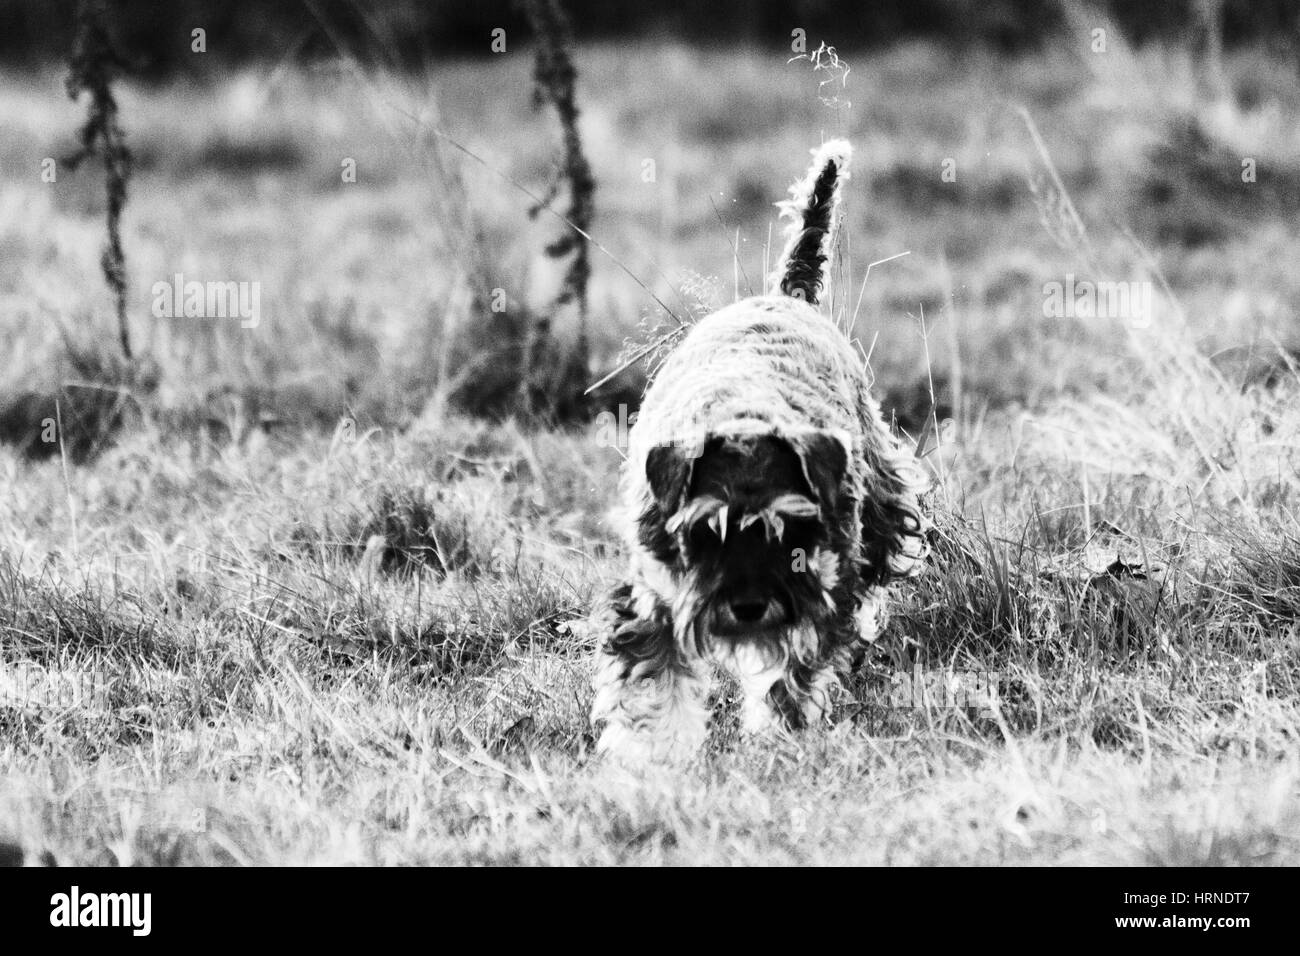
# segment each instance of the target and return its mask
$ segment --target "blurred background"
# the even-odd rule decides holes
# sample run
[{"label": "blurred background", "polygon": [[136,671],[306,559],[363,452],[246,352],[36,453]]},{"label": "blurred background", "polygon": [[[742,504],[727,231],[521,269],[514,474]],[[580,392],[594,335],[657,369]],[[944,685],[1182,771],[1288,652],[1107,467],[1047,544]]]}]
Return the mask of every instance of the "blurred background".
[{"label": "blurred background", "polygon": [[[849,136],[858,150],[832,309],[869,352],[887,408],[912,432],[936,417],[969,428],[993,411],[1035,409],[1056,398],[1133,388],[1143,349],[1123,320],[1044,317],[1044,284],[1077,279],[1147,283],[1156,293],[1155,330],[1263,377],[1295,340],[1300,189],[1300,3],[1283,0],[1153,0],[1147,3],[914,0],[870,4],[749,0],[630,5],[567,0],[581,145],[595,179],[587,344],[572,376],[590,382],[622,368],[592,399],[567,403],[559,417],[580,419],[636,401],[650,361],[627,362],[666,328],[759,287],[773,255],[774,204],[806,166],[808,149],[829,136]],[[178,428],[215,428],[223,436],[331,427],[345,412],[364,424],[402,425],[432,405],[499,417],[515,413],[512,315],[549,323],[562,352],[581,336],[538,297],[557,223],[534,209],[562,180],[562,129],[534,83],[535,40],[521,7],[511,3],[325,0],[176,2],[107,3],[111,40],[125,66],[115,86],[132,172],[122,223],[130,330],[152,367],[130,378]],[[12,394],[47,396],[70,377],[126,381],[112,359],[112,299],[99,274],[106,198],[102,169],[93,162],[43,180],[41,163],[71,154],[88,100],[70,101],[62,85],[75,30],[73,2],[0,1],[0,335],[5,341],[0,431],[32,433]],[[259,282],[263,322],[251,330],[233,322],[154,317],[149,289],[177,274],[200,281]]]},{"label": "blurred background", "polygon": [[[781,48],[792,23],[843,46],[879,49],[906,39],[935,40],[958,48],[984,45],[1007,51],[1040,47],[1069,24],[1068,4],[1038,0],[766,0],[684,0],[672,3],[617,4],[595,0],[570,0],[564,5],[580,40],[673,39],[703,46],[726,47],[739,44]],[[360,44],[379,31],[389,42],[389,52],[418,65],[431,53],[488,54],[482,38],[494,28],[526,27],[516,0],[483,0],[474,4],[435,0],[312,0],[225,0],[139,0],[116,11],[122,40],[158,73],[185,72],[192,64],[180,39],[201,22],[220,43],[222,59],[246,61],[281,57],[290,46],[314,56],[333,56],[335,49],[318,24],[328,17],[338,38]],[[1265,44],[1285,50],[1300,28],[1300,5],[1290,0],[1103,0],[1092,5],[1137,42],[1182,39],[1197,20],[1216,20],[1225,43]],[[0,52],[9,61],[37,62],[62,56],[71,42],[74,0],[4,0],[0,5]]]}]

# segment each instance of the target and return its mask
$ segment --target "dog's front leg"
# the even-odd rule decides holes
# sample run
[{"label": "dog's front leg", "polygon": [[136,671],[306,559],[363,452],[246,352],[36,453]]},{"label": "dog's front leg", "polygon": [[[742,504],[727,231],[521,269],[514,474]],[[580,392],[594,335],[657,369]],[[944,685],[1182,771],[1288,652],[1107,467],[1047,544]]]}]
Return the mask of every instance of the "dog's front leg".
[{"label": "dog's front leg", "polygon": [[839,686],[839,678],[832,666],[813,667],[800,663],[792,666],[780,680],[773,684],[767,696],[768,703],[782,728],[787,731],[795,731],[822,722],[829,716],[834,689]]},{"label": "dog's front leg", "polygon": [[778,726],[787,731],[793,731],[824,722],[830,717],[834,696],[841,685],[841,676],[847,671],[850,651],[856,632],[854,625],[843,625],[825,632],[810,631],[805,634],[807,639],[816,641],[815,651],[806,643],[802,653],[792,653],[779,680],[772,684],[766,696],[766,701]]},{"label": "dog's front leg", "polygon": [[639,614],[630,584],[616,587],[600,629],[592,721],[605,724],[598,743],[598,750],[624,763],[635,764],[686,760],[699,751],[707,733],[708,713],[705,704],[709,682],[703,662],[690,658],[675,645],[670,608],[656,601],[648,615]]}]

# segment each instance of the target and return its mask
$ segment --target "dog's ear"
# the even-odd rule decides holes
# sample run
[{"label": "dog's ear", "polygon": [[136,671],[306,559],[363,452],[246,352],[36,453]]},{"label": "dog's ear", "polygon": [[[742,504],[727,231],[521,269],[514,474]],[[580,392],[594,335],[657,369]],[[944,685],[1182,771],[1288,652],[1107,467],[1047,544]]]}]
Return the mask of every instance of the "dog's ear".
[{"label": "dog's ear", "polygon": [[922,499],[931,484],[911,450],[894,440],[882,427],[867,442],[864,451],[867,464],[862,513],[864,552],[863,578],[870,586],[886,585],[895,578],[910,576],[920,571],[928,553],[928,523],[922,507]]},{"label": "dog's ear", "polygon": [[828,513],[835,508],[851,451],[849,435],[839,430],[814,430],[790,436],[786,439],[799,458],[804,477],[818,504]]},{"label": "dog's ear", "polygon": [[663,515],[670,516],[678,510],[689,486],[696,457],[689,446],[682,443],[667,443],[651,447],[646,460],[646,476],[655,499]]}]

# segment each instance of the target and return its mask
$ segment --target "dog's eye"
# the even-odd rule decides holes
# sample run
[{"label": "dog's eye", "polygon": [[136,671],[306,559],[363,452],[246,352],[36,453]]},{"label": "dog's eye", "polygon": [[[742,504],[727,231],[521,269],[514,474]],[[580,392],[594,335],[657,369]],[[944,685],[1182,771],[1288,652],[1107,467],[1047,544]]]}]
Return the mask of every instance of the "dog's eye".
[{"label": "dog's eye", "polygon": [[687,535],[688,541],[694,549],[718,548],[723,542],[719,532],[718,522],[707,517],[701,517],[691,523],[688,528]]},{"label": "dog's eye", "polygon": [[721,551],[723,544],[707,527],[702,528],[696,527],[688,534],[687,543],[687,552],[697,557],[716,554]]},{"label": "dog's eye", "polygon": [[815,541],[818,537],[819,523],[816,518],[789,517],[785,520],[784,525],[783,542],[794,547]]}]

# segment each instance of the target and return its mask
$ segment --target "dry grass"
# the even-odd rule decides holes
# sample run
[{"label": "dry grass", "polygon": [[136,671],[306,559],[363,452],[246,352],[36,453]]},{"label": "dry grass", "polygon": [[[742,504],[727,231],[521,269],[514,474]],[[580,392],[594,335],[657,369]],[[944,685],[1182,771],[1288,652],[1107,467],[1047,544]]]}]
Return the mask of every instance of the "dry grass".
[{"label": "dry grass", "polygon": [[[1205,246],[1163,231],[1171,215],[1129,196],[1134,182],[1215,183],[1173,170],[1149,109],[1125,113],[1115,84],[1143,83],[1150,104],[1179,82],[1166,54],[1128,52],[1118,81],[1068,47],[1015,65],[974,58],[960,70],[926,47],[854,59],[852,112],[822,110],[805,64],[665,47],[584,50],[580,94],[599,189],[596,234],[667,303],[726,301],[762,268],[770,207],[822,132],[851,135],[859,149],[836,314],[851,315],[887,402],[902,423],[923,424],[938,403],[956,420],[931,447],[938,527],[933,567],[901,595],[889,630],[840,704],[833,729],[764,748],[739,741],[729,687],[700,766],[648,780],[625,777],[590,758],[588,634],[570,625],[619,572],[621,553],[606,516],[621,455],[587,431],[483,423],[450,410],[456,375],[490,360],[463,345],[478,276],[522,299],[536,248],[523,200],[472,163],[458,173],[409,116],[442,125],[520,182],[544,182],[544,122],[527,113],[527,55],[437,69],[424,83],[346,71],[235,77],[209,88],[136,91],[121,98],[142,168],[125,222],[139,345],[157,358],[157,383],[127,385],[139,406],[83,464],[30,455],[22,418],[0,451],[0,647],[8,695],[0,700],[0,840],[59,863],[749,862],[1251,864],[1300,862],[1300,528],[1295,517],[1300,383],[1278,346],[1295,345],[1295,224],[1251,205]],[[0,183],[0,233],[6,381],[33,395],[53,395],[71,379],[59,324],[83,327],[102,303],[94,190],[61,172],[58,184]],[[1274,90],[1253,106],[1168,101],[1213,116],[1217,144],[1245,136],[1282,176],[1300,169],[1294,134],[1300,90],[1266,62],[1228,62],[1229,78]],[[35,169],[76,121],[52,77],[7,77],[0,92],[5,167]],[[174,273],[263,283],[263,325],[149,318],[144,290]],[[1072,272],[1158,285],[1151,327],[1042,317],[1042,284]],[[647,294],[601,258],[591,287],[592,348],[611,368],[627,337],[666,321]],[[996,673],[1001,693],[995,710],[889,706],[889,682],[918,668]],[[1042,158],[1010,103],[1026,103],[1088,235],[1088,249],[1057,228]],[[339,161],[357,158],[358,184],[339,185]],[[1176,154],[1179,163],[1215,163],[1212,149]],[[947,156],[957,159],[957,184],[939,180]],[[643,159],[656,159],[657,182],[642,182]],[[1243,362],[1206,358],[1231,345]]]}]

